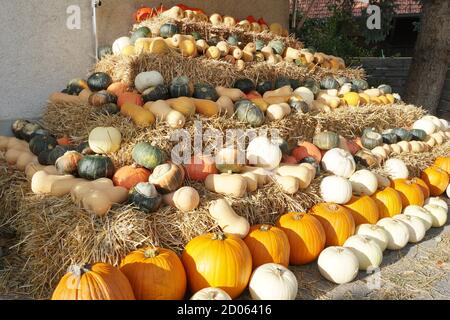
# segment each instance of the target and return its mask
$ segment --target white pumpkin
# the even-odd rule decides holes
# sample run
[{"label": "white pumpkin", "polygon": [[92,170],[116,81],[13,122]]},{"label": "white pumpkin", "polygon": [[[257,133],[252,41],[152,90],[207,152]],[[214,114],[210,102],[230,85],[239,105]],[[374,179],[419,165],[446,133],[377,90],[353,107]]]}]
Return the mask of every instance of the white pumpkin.
[{"label": "white pumpkin", "polygon": [[349,179],[352,185],[352,189],[354,194],[359,195],[366,195],[371,196],[377,191],[378,187],[378,180],[376,175],[367,169],[362,169],[364,170],[359,170],[354,173]]},{"label": "white pumpkin", "polygon": [[309,88],[305,87],[299,87],[294,91],[294,95],[300,96],[303,100],[304,101],[310,106],[313,104],[314,98],[314,94]]},{"label": "white pumpkin", "polygon": [[329,171],[336,175],[346,178],[348,178],[354,173],[356,168],[356,164],[354,159],[352,155],[348,152],[339,148],[335,148],[326,152],[322,160],[322,164],[325,170]]},{"label": "white pumpkin", "polygon": [[428,136],[429,135],[430,135],[436,131],[436,127],[434,123],[429,119],[425,119],[424,118],[417,120],[413,125],[413,129],[420,129],[426,132]]},{"label": "white pumpkin", "polygon": [[253,300],[295,300],[298,290],[298,283],[294,274],[287,268],[278,264],[272,263],[268,263],[259,267],[253,272],[249,284],[249,288],[250,294]]},{"label": "white pumpkin", "polygon": [[449,199],[450,197],[450,184],[449,184],[446,190],[446,194]]},{"label": "white pumpkin", "polygon": [[419,242],[424,238],[426,231],[425,225],[422,219],[419,218],[415,216],[412,216],[403,214],[399,214],[399,215],[394,216],[394,219],[402,222],[407,227],[409,234],[409,242],[411,243],[415,243]]},{"label": "white pumpkin", "polygon": [[439,119],[441,123],[441,130],[443,131],[447,131],[447,130],[449,127],[448,121],[445,119]]},{"label": "white pumpkin", "polygon": [[360,235],[368,237],[374,240],[378,245],[383,252],[386,249],[388,244],[389,238],[388,234],[386,230],[380,226],[371,224],[360,224],[356,229],[355,233],[356,235]]},{"label": "white pumpkin", "polygon": [[359,235],[354,235],[347,239],[345,243],[344,242],[344,247],[348,248],[354,253],[357,258],[359,262],[359,270],[363,270],[366,271],[370,268],[378,268],[382,262],[383,256],[383,252],[375,240],[367,236]]},{"label": "white pumpkin", "polygon": [[[425,205],[431,204],[440,206],[444,208],[445,208],[446,211],[448,211],[448,206],[447,202],[443,199],[439,197],[430,197],[425,200]],[[448,188],[447,189],[448,191]]]},{"label": "white pumpkin", "polygon": [[429,136],[435,140],[437,145],[440,145],[444,143],[444,138],[441,133],[442,132],[436,133],[436,132],[432,134]]},{"label": "white pumpkin", "polygon": [[100,154],[106,154],[115,152],[119,150],[122,140],[122,136],[119,130],[113,127],[97,127],[90,132],[88,143],[93,152]]},{"label": "white pumpkin", "polygon": [[344,83],[341,87],[338,93],[339,96],[341,96],[347,93],[351,92],[352,86],[352,84],[348,83]]},{"label": "white pumpkin", "polygon": [[427,210],[422,207],[415,205],[410,205],[403,209],[403,214],[413,216],[415,216],[423,220],[425,225],[426,231],[430,229],[432,225],[433,221],[433,217],[431,215]]},{"label": "white pumpkin", "polygon": [[135,79],[135,86],[137,90],[141,93],[145,91],[147,89],[151,87],[153,87],[164,84],[164,79],[162,75],[159,72],[155,71],[151,71],[147,72],[143,72],[138,74]]},{"label": "white pumpkin", "polygon": [[113,54],[117,55],[121,54],[122,50],[126,47],[132,45],[131,39],[128,37],[124,36],[117,39],[113,42],[112,48]]},{"label": "white pumpkin", "polygon": [[424,206],[424,209],[428,211],[432,217],[432,227],[436,227],[435,228],[444,226],[446,224],[448,215],[447,210],[443,207],[438,205],[432,204],[428,204]]},{"label": "white pumpkin", "polygon": [[386,231],[388,235],[388,242],[387,249],[392,250],[397,250],[401,249],[406,246],[409,240],[409,232],[407,227],[401,222],[392,218],[384,218],[377,222],[377,225],[383,227]]},{"label": "white pumpkin", "polygon": [[[381,158],[382,160],[386,160],[390,153],[389,151],[389,154],[383,146],[378,146],[371,150],[371,151],[373,154]],[[390,146],[389,149],[390,151]]]},{"label": "white pumpkin", "polygon": [[223,290],[219,288],[215,288],[209,287],[210,288],[205,288],[199,291],[192,296],[190,300],[232,300],[230,296]]},{"label": "white pumpkin", "polygon": [[436,131],[442,130],[441,125],[442,127],[442,124],[439,118],[435,116],[429,115],[425,116],[421,118],[425,120],[430,120],[434,125],[436,127]]},{"label": "white pumpkin", "polygon": [[388,174],[391,179],[406,179],[409,177],[409,173],[408,169],[406,165],[402,160],[398,159],[390,159],[385,162],[384,167],[384,171]]},{"label": "white pumpkin", "polygon": [[328,176],[323,179],[320,185],[320,189],[321,195],[324,201],[339,204],[346,204],[351,199],[352,195],[352,185],[349,180],[342,177],[336,176]]},{"label": "white pumpkin", "polygon": [[334,283],[339,284],[349,283],[355,279],[358,273],[359,267],[359,263],[358,259],[355,255],[349,248],[333,246],[327,248],[320,253],[318,260],[318,265],[319,271],[324,278]]},{"label": "white pumpkin", "polygon": [[250,164],[255,166],[264,168],[268,170],[272,170],[278,167],[281,161],[282,157],[282,153],[278,144],[271,142],[266,136],[262,136],[254,139],[250,142],[247,151],[246,157]]}]

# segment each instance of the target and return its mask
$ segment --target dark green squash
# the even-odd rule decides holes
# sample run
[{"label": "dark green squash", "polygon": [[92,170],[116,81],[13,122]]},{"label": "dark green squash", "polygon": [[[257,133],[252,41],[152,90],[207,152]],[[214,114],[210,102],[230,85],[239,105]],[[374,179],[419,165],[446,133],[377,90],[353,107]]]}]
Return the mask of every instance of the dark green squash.
[{"label": "dark green squash", "polygon": [[240,79],[236,80],[233,86],[234,88],[238,88],[239,89],[246,94],[251,93],[249,92],[256,90],[255,85],[252,80],[245,78]]},{"label": "dark green squash", "polygon": [[49,131],[45,129],[39,129],[35,131],[34,131],[31,136],[31,139],[38,135],[51,135]]},{"label": "dark green squash", "polygon": [[338,76],[340,77],[336,77],[336,81],[338,82],[340,87],[342,87],[344,84],[352,82],[348,79],[349,78],[342,76]]},{"label": "dark green squash", "polygon": [[358,90],[367,90],[369,87],[368,82],[365,80],[359,79],[355,79],[350,82],[354,85],[355,85],[356,88],[358,88]]},{"label": "dark green squash", "polygon": [[167,159],[165,154],[162,150],[157,147],[152,146],[150,143],[145,142],[141,142],[135,146],[132,152],[132,158],[137,164],[150,170],[152,170],[158,166],[166,162]]},{"label": "dark green squash", "polygon": [[259,127],[265,123],[265,117],[261,109],[257,107],[254,103],[249,100],[244,99],[235,103],[235,107],[236,115],[239,121],[247,123],[253,127]]},{"label": "dark green squash", "polygon": [[361,138],[361,142],[363,146],[367,149],[371,150],[378,146],[380,146],[383,144],[383,140],[382,135],[374,131],[367,131]]},{"label": "dark green squash", "polygon": [[28,142],[35,136],[35,134],[37,131],[42,129],[42,128],[39,124],[30,122],[30,123],[25,124],[25,125],[20,132],[20,139],[22,139]]},{"label": "dark green squash", "polygon": [[338,81],[333,78],[333,77],[328,76],[321,80],[320,85],[321,89],[339,89],[340,86],[339,85]]},{"label": "dark green squash", "polygon": [[142,94],[142,98],[144,102],[145,103],[151,101],[166,100],[170,98],[169,90],[167,86],[163,84],[161,84],[154,87],[151,87],[145,90]]},{"label": "dark green squash", "polygon": [[255,42],[256,49],[258,52],[262,50],[264,48],[265,44],[265,42],[263,40],[259,39],[258,38]]},{"label": "dark green squash", "polygon": [[230,35],[227,40],[228,43],[232,46],[238,46],[239,44],[239,39],[237,35]]},{"label": "dark green squash", "polygon": [[329,131],[325,131],[315,135],[313,139],[313,144],[317,147],[322,150],[329,150],[338,147],[340,142],[340,138],[338,134],[334,132]]},{"label": "dark green squash", "polygon": [[276,138],[272,138],[271,141],[272,143],[277,144],[282,152],[283,155],[290,155],[292,151],[293,147],[293,146],[288,144],[288,142],[284,139],[280,137]]},{"label": "dark green squash", "polygon": [[93,74],[89,77],[87,81],[89,88],[92,92],[98,92],[96,91],[106,90],[112,83],[112,78],[107,74],[103,72],[98,72]]},{"label": "dark green squash", "polygon": [[112,47],[107,45],[108,46],[103,46],[99,47],[97,55],[99,60],[101,60],[107,56],[113,54]]},{"label": "dark green squash", "polygon": [[302,114],[310,112],[310,106],[304,101],[300,98],[296,96],[292,96],[289,100],[288,102],[291,108],[292,109],[296,112]]},{"label": "dark green squash", "polygon": [[281,88],[285,86],[291,86],[291,82],[289,78],[284,77],[280,77],[275,80],[275,89],[277,89]]},{"label": "dark green squash", "polygon": [[397,136],[399,141],[411,141],[413,136],[412,137],[412,133],[407,130],[403,128],[394,128],[393,131]]},{"label": "dark green squash", "polygon": [[382,94],[386,95],[384,94],[392,94],[392,87],[389,85],[383,84],[378,87],[378,88],[382,93]]},{"label": "dark green squash", "polygon": [[51,150],[48,156],[48,163],[51,165],[55,165],[57,159],[61,157],[67,152],[73,150],[73,148],[69,146],[56,146],[55,148]]},{"label": "dark green squash", "polygon": [[390,144],[396,144],[398,142],[398,138],[396,134],[394,133],[382,133],[383,143]]},{"label": "dark green squash", "polygon": [[129,197],[128,200],[129,204],[133,204],[137,207],[142,211],[146,213],[150,213],[155,212],[161,207],[162,203],[162,197],[157,191],[155,187],[150,183],[146,183],[142,182],[137,184],[129,193]]},{"label": "dark green squash", "polygon": [[147,27],[144,26],[139,28],[135,31],[133,33],[131,37],[130,38],[132,44],[134,45],[136,41],[137,40],[141,38],[145,38],[149,36],[150,35],[151,37],[151,30]]},{"label": "dark green squash", "polygon": [[36,136],[30,140],[29,146],[30,150],[33,154],[38,155],[42,152],[45,151],[49,151],[55,148],[58,144],[56,138],[53,137],[48,135],[38,135]]},{"label": "dark green squash", "polygon": [[362,135],[364,135],[369,132],[376,132],[378,131],[374,128],[372,127],[368,127],[364,129],[362,133]]},{"label": "dark green squash", "polygon": [[191,33],[191,35],[194,39],[196,41],[200,40],[201,38],[202,40],[202,37],[200,33],[199,32],[195,32],[195,31]]},{"label": "dark green squash", "polygon": [[210,37],[207,41],[208,45],[211,46],[217,46],[217,45],[221,40],[220,38],[216,36],[214,36]]},{"label": "dark green squash", "polygon": [[194,98],[201,99],[216,101],[219,99],[219,95],[214,87],[208,84],[204,83],[199,83],[194,85],[194,95],[193,93]]},{"label": "dark green squash", "polygon": [[82,178],[89,180],[96,180],[102,178],[112,178],[115,172],[114,164],[110,158],[106,156],[98,155],[88,155],[81,159],[78,163],[78,175]]},{"label": "dark green squash", "polygon": [[88,88],[88,86],[87,81],[82,79],[76,78],[77,79],[73,79],[68,83],[67,88],[67,93],[71,95],[79,95],[83,90]]},{"label": "dark green squash", "polygon": [[91,155],[95,154],[90,147],[88,142],[84,142],[80,144],[75,148],[75,150],[83,155]]},{"label": "dark green squash", "polygon": [[289,80],[290,84],[290,85],[292,88],[294,90],[300,87],[301,86],[301,82],[299,80],[290,78]]},{"label": "dark green squash", "polygon": [[103,115],[112,115],[116,114],[120,112],[120,109],[117,104],[113,103],[109,103],[95,109],[95,113]]},{"label": "dark green squash", "polygon": [[261,81],[257,83],[256,90],[259,94],[264,95],[264,93],[268,91],[272,91],[273,89],[273,84],[271,81],[267,80],[268,81]]},{"label": "dark green squash", "polygon": [[283,41],[279,40],[273,40],[269,42],[268,45],[270,47],[274,50],[276,54],[282,55],[285,49],[285,45]]},{"label": "dark green squash", "polygon": [[16,138],[21,139],[22,137],[22,131],[25,126],[30,123],[28,120],[18,119],[13,122],[11,126],[11,130],[13,134]]},{"label": "dark green squash", "polygon": [[427,137],[427,133],[424,130],[420,129],[413,129],[409,131],[412,135],[412,140],[420,141],[424,141]]},{"label": "dark green squash", "polygon": [[116,95],[108,91],[104,90],[101,91],[92,93],[89,98],[89,104],[95,107],[100,107],[106,104],[111,104],[109,103],[115,104],[117,103],[117,99],[118,99]]},{"label": "dark green squash", "polygon": [[317,95],[320,91],[320,85],[313,79],[306,79],[303,85],[305,87],[309,89],[313,92],[314,95]]},{"label": "dark green squash", "polygon": [[193,84],[188,77],[184,76],[180,76],[173,79],[171,84],[170,87],[170,95],[172,98],[176,98],[184,96],[188,97],[192,97],[194,92],[194,86]]},{"label": "dark green squash", "polygon": [[175,35],[180,33],[177,24],[173,23],[164,23],[160,28],[160,36],[164,38],[169,38]]},{"label": "dark green squash", "polygon": [[38,160],[39,164],[46,166],[51,165],[51,163],[49,161],[49,157],[51,150],[47,150],[42,152],[38,155]]}]

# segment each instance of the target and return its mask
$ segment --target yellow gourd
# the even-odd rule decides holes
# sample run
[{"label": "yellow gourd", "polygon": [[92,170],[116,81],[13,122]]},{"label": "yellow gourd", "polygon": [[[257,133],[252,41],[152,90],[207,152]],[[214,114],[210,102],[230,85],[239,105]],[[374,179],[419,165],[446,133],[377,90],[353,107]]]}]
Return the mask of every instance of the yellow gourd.
[{"label": "yellow gourd", "polygon": [[219,107],[216,102],[210,100],[202,99],[193,99],[196,108],[196,112],[200,114],[205,116],[210,117],[216,116],[219,112]]},{"label": "yellow gourd", "polygon": [[349,92],[344,94],[343,99],[347,105],[352,106],[358,106],[360,102],[360,97],[358,94],[358,93],[353,92]]},{"label": "yellow gourd", "polygon": [[206,51],[206,57],[210,59],[216,60],[220,59],[221,55],[221,54],[220,50],[216,47],[214,46],[210,46]]},{"label": "yellow gourd", "polygon": [[251,100],[261,111],[265,113],[267,110],[269,106],[269,102],[268,104],[263,98],[253,98],[255,99],[251,99]]},{"label": "yellow gourd", "polygon": [[360,93],[359,95],[360,99],[360,103],[363,105],[369,104],[370,102],[370,96],[368,96],[368,95],[364,93]]},{"label": "yellow gourd", "polygon": [[193,57],[197,56],[197,47],[195,41],[192,39],[184,39],[186,40],[182,40],[179,46],[180,51],[183,56],[188,57]]},{"label": "yellow gourd", "polygon": [[395,103],[395,99],[393,95],[391,94],[387,94],[385,95],[389,102],[390,103],[392,104]]},{"label": "yellow gourd", "polygon": [[121,108],[121,114],[125,116],[130,117],[135,124],[142,127],[148,127],[154,124],[155,122],[155,116],[149,111],[137,105],[130,103],[125,103]]},{"label": "yellow gourd", "polygon": [[250,226],[249,222],[245,218],[238,215],[229,204],[225,199],[219,199],[211,203],[209,210],[210,215],[214,218],[225,233],[232,234],[237,236],[241,238],[245,238],[250,230]]},{"label": "yellow gourd", "polygon": [[239,198],[243,197],[246,193],[247,189],[247,180],[239,174],[211,174],[206,178],[205,183],[206,189],[213,192],[225,195],[234,197]]}]

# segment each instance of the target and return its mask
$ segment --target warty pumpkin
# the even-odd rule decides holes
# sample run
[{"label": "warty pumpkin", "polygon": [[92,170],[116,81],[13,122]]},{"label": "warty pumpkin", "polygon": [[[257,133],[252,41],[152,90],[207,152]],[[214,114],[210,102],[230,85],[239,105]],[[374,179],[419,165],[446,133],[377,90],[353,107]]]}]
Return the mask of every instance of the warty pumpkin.
[{"label": "warty pumpkin", "polygon": [[353,196],[351,200],[346,204],[344,205],[349,211],[352,215],[355,222],[355,226],[358,226],[362,224],[375,224],[379,219],[379,211],[378,207],[376,203],[373,199],[366,195],[359,197]]},{"label": "warty pumpkin", "polygon": [[421,172],[421,179],[429,186],[431,196],[440,196],[445,192],[447,187],[449,183],[449,177],[447,172],[438,167],[429,167]]}]

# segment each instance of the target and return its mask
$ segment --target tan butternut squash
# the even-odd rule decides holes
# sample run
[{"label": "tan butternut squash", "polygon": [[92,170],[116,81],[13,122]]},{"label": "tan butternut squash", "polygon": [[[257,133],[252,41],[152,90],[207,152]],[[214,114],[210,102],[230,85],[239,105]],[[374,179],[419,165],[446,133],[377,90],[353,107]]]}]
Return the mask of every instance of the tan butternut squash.
[{"label": "tan butternut squash", "polygon": [[167,101],[172,109],[182,113],[185,117],[190,117],[194,115],[196,110],[195,105],[192,99],[187,97],[179,97],[179,98],[167,100]]},{"label": "tan butternut squash", "polygon": [[27,166],[31,163],[38,163],[38,158],[33,153],[29,152],[22,152],[22,154],[20,154],[15,165],[18,170],[23,172]]},{"label": "tan butternut squash", "polygon": [[30,151],[29,146],[29,144],[25,141],[17,139],[18,138],[13,137],[8,139],[8,142],[5,150],[13,149],[25,151]]},{"label": "tan butternut squash", "polygon": [[205,186],[207,190],[224,195],[238,198],[242,197],[246,194],[247,188],[247,180],[239,174],[212,174],[207,177],[205,181]]},{"label": "tan butternut squash", "polygon": [[297,178],[290,176],[285,176],[275,175],[273,178],[278,187],[283,191],[281,192],[292,195],[298,192],[298,191],[300,187],[300,182]]},{"label": "tan butternut squash", "polygon": [[252,173],[255,175],[256,175],[258,186],[258,187],[262,187],[267,184],[270,180],[269,176],[269,172],[264,169],[260,167],[245,166],[242,168],[242,172],[245,173]]},{"label": "tan butternut squash", "polygon": [[245,95],[240,89],[234,88],[228,88],[220,86],[219,86],[215,88],[217,92],[220,97],[224,96],[228,97],[234,102],[239,101],[237,100],[245,99],[246,96]]},{"label": "tan butternut squash", "polygon": [[212,117],[218,115],[220,110],[218,104],[215,102],[210,100],[200,99],[193,99],[196,108],[196,112],[207,117]]},{"label": "tan butternut squash", "polygon": [[250,225],[248,221],[243,217],[239,216],[225,199],[220,199],[212,202],[209,208],[209,214],[213,217],[224,232],[226,233],[235,235],[243,239],[246,237],[250,229]]},{"label": "tan butternut squash", "polygon": [[76,178],[71,175],[51,175],[44,171],[38,171],[33,175],[31,183],[31,188],[33,193],[42,195],[43,194],[47,194],[52,195],[52,192],[58,193],[58,196],[63,195],[57,190],[53,190],[53,185],[58,181],[62,181],[67,184],[72,183]]},{"label": "tan butternut squash", "polygon": [[109,199],[107,194],[103,191],[99,190],[96,190],[91,192],[86,196],[82,199],[82,207],[87,211],[92,212],[98,216],[103,216],[107,214],[110,210],[112,206],[112,202]]},{"label": "tan butternut squash", "polygon": [[52,175],[59,175],[55,166],[43,166],[37,163],[32,162],[27,165],[25,169],[25,174],[28,180],[31,180],[35,173],[37,173],[39,171],[45,171],[47,174]]},{"label": "tan butternut squash", "polygon": [[168,115],[172,110],[170,106],[166,101],[162,100],[157,100],[159,101],[151,102],[147,102],[143,107],[144,109],[149,111],[155,116],[157,120],[161,121],[165,121]]},{"label": "tan butternut squash", "polygon": [[5,154],[5,158],[8,164],[11,165],[15,165],[19,156],[24,152],[21,150],[13,149],[9,149]]},{"label": "tan butternut squash", "polygon": [[285,86],[278,89],[270,91],[265,92],[263,96],[264,99],[271,97],[290,96],[288,97],[292,96],[293,92],[293,89],[289,86]]},{"label": "tan butternut squash", "polygon": [[227,117],[232,117],[234,113],[234,104],[232,100],[227,96],[222,96],[216,102],[219,108],[219,111],[220,115],[224,115]]},{"label": "tan butternut squash", "polygon": [[299,184],[301,189],[305,189],[308,188],[312,181],[311,173],[309,169],[304,166],[296,165],[281,165],[280,167],[276,169],[276,173],[281,176],[291,176],[296,178],[299,180]]},{"label": "tan butternut squash", "polygon": [[130,103],[126,103],[122,106],[121,110],[121,114],[125,116],[130,117],[135,124],[141,127],[147,127],[152,126],[155,122],[155,117],[152,112],[149,111],[137,105]]},{"label": "tan butternut squash", "polygon": [[91,90],[87,88],[88,89],[83,89],[79,95],[78,96],[81,101],[85,103],[88,103],[89,101],[89,97],[92,95],[92,91]]},{"label": "tan butternut squash", "polygon": [[245,172],[247,173],[242,173],[241,176],[245,178],[247,183],[247,192],[253,192],[257,190],[258,188],[258,178],[255,173],[249,172]]},{"label": "tan butternut squash", "polygon": [[324,93],[322,92],[320,93],[319,94],[317,100],[327,105],[331,108],[333,109],[337,108],[341,104],[341,100],[338,97],[327,94],[329,93]]},{"label": "tan butternut squash", "polygon": [[54,92],[56,93],[51,94],[49,98],[50,102],[55,103],[73,103],[75,104],[80,103],[83,101],[78,97],[80,96],[75,96],[63,93],[58,92]]}]

